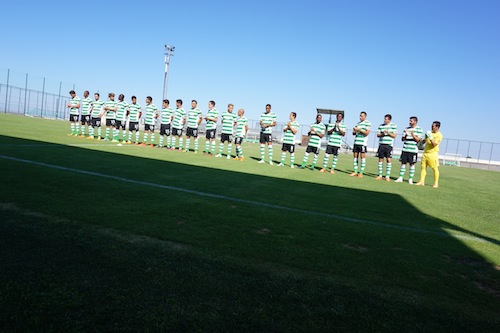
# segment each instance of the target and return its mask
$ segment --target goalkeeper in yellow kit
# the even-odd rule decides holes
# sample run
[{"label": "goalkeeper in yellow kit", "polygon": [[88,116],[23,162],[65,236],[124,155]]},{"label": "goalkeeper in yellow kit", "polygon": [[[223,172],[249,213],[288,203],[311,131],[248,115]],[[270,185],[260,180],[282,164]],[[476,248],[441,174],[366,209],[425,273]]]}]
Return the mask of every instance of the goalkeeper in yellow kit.
[{"label": "goalkeeper in yellow kit", "polygon": [[425,185],[426,169],[428,165],[433,171],[434,175],[434,183],[433,188],[438,188],[439,176],[439,158],[438,160],[439,144],[441,143],[443,136],[439,131],[440,127],[440,121],[434,121],[431,126],[431,131],[428,131],[425,135],[425,140],[426,142],[422,159],[421,166],[421,170],[420,181],[416,185],[423,186]]}]

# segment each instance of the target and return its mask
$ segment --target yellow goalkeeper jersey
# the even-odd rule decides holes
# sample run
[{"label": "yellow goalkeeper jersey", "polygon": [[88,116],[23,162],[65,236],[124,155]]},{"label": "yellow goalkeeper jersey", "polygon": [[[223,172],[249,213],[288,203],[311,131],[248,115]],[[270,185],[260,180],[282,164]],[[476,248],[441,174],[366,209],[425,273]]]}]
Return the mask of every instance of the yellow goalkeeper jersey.
[{"label": "yellow goalkeeper jersey", "polygon": [[432,136],[435,143],[436,141],[437,145],[435,146],[433,146],[429,138],[426,138],[426,143],[424,151],[424,153],[436,153],[439,151],[439,147],[441,142],[443,138],[442,134],[439,132],[435,133],[432,133]]}]

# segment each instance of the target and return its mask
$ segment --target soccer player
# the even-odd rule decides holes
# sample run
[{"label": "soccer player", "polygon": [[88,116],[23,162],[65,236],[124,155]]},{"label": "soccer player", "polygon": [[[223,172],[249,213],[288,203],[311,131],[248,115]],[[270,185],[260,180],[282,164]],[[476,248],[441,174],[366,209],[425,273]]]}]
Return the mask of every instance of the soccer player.
[{"label": "soccer player", "polygon": [[417,143],[421,140],[423,132],[421,128],[417,126],[418,118],[414,116],[410,117],[409,126],[404,131],[402,137],[403,145],[402,154],[400,159],[401,163],[399,178],[394,182],[403,182],[403,177],[405,173],[406,169],[406,164],[409,163],[410,164],[409,177],[408,183],[413,185],[413,179],[415,172],[415,164],[417,161],[418,150]]},{"label": "soccer player", "polygon": [[127,143],[130,144],[132,143],[132,132],[135,132],[135,139],[134,141],[135,145],[139,145],[140,132],[139,121],[142,115],[141,106],[137,104],[137,100],[136,96],[131,96],[131,104],[129,104],[129,109],[128,113],[129,117],[129,125],[128,138]]},{"label": "soccer player", "polygon": [[70,101],[67,105],[68,108],[70,108],[70,124],[71,134],[68,134],[68,136],[76,136],[79,134],[78,123],[79,113],[80,103],[80,99],[77,95],[76,97],[76,93],[73,89],[69,93],[71,97]]},{"label": "soccer player", "polygon": [[257,163],[265,163],[265,144],[267,143],[268,148],[269,162],[270,165],[273,165],[273,157],[272,134],[272,127],[276,126],[276,118],[277,118],[275,113],[271,111],[271,105],[267,104],[265,109],[266,111],[261,114],[260,121],[261,130],[260,137],[260,150],[261,160]]},{"label": "soccer player", "polygon": [[284,134],[283,137],[282,149],[281,160],[278,166],[284,166],[287,151],[290,153],[290,167],[294,169],[295,153],[295,136],[298,131],[300,125],[296,120],[296,116],[297,116],[296,112],[291,112],[289,116],[289,121],[283,129]]},{"label": "soccer player", "polygon": [[421,186],[425,186],[426,168],[428,165],[433,171],[434,177],[434,181],[433,188],[438,188],[439,184],[439,170],[438,168],[439,164],[438,155],[439,149],[439,145],[442,141],[443,137],[440,131],[439,131],[441,123],[438,121],[434,121],[431,126],[431,131],[427,131],[425,138],[426,142],[422,158],[420,180],[415,185]]},{"label": "soccer player", "polygon": [[84,98],[81,101],[81,119],[80,136],[83,137],[85,136],[85,125],[87,126],[87,130],[90,134],[91,121],[91,118],[90,113],[92,100],[89,97],[89,91],[85,90],[83,94]]},{"label": "soccer player", "polygon": [[383,165],[384,157],[386,160],[386,173],[385,180],[390,183],[390,176],[392,165],[392,153],[393,149],[394,139],[397,135],[397,125],[391,122],[392,117],[389,113],[384,116],[384,122],[378,127],[377,132],[377,136],[379,139],[379,145],[377,153],[378,161],[378,175],[375,179],[379,180],[383,179]]},{"label": "soccer player", "polygon": [[336,122],[328,125],[327,132],[329,136],[328,142],[323,162],[323,167],[319,172],[326,172],[328,166],[330,154],[333,154],[332,167],[331,165],[330,173],[333,174],[338,161],[338,152],[341,146],[342,141],[342,137],[345,136],[346,130],[346,126],[343,120],[343,114],[339,112],[336,116]]},{"label": "soccer player", "polygon": [[[351,176],[356,176],[362,179],[366,164],[367,138],[371,130],[371,124],[367,119],[366,121],[367,113],[362,111],[359,117],[360,120],[357,124],[353,129],[353,135],[355,135],[354,145],[353,150],[353,154],[354,158],[353,163],[354,172],[349,175]],[[361,160],[361,166],[358,174],[358,156]]]},{"label": "soccer player", "polygon": [[128,107],[128,103],[124,100],[125,98],[124,94],[120,94],[118,98],[119,101],[117,105],[117,107],[115,129],[113,132],[113,141],[115,142],[119,142],[119,138],[120,128],[122,132],[122,142],[124,143],[127,141],[126,124],[127,111]]},{"label": "soccer player", "polygon": [[307,163],[308,159],[309,153],[313,152],[314,156],[312,164],[310,170],[314,170],[318,157],[320,151],[321,141],[325,134],[326,126],[322,122],[322,115],[318,113],[316,116],[316,123],[311,124],[309,133],[309,142],[304,155],[302,163],[300,168],[304,169]]},{"label": "soccer player", "polygon": [[171,124],[173,117],[173,113],[174,113],[173,109],[169,106],[169,101],[170,100],[166,99],[162,101],[161,122],[160,132],[159,147],[163,148],[164,137],[166,136],[167,138],[167,149],[169,149],[171,145]]},{"label": "soccer player", "polygon": [[97,140],[101,140],[102,139],[101,134],[101,119],[103,115],[102,110],[104,102],[104,101],[100,100],[100,94],[95,92],[94,96],[94,100],[91,105],[91,114],[92,118],[91,122],[90,135],[91,138],[95,138],[95,128],[97,128]]},{"label": "soccer player", "polygon": [[204,155],[207,154],[210,156],[213,156],[215,149],[216,141],[216,132],[218,117],[218,111],[215,107],[215,103],[212,99],[208,104],[209,110],[205,118],[203,118],[207,121],[206,128],[206,139]]},{"label": "soccer player", "polygon": [[192,100],[191,104],[191,108],[192,109],[188,110],[187,117],[186,141],[186,147],[185,152],[189,152],[191,137],[194,137],[194,153],[197,154],[198,150],[198,127],[202,121],[202,114],[201,110],[197,106],[197,100]]},{"label": "soccer player", "polygon": [[155,137],[154,132],[156,120],[158,117],[158,110],[156,106],[152,102],[152,97],[147,95],[145,102],[146,102],[145,113],[145,128],[143,136],[143,141],[142,146],[146,146],[147,144],[149,133],[150,135],[150,142],[149,147],[154,147],[154,143]]},{"label": "soccer player", "polygon": [[232,145],[232,140],[231,136],[233,135],[233,128],[236,124],[237,115],[233,114],[234,105],[230,103],[226,112],[222,113],[221,118],[222,129],[221,130],[221,138],[219,146],[219,152],[215,157],[221,157],[225,141],[227,141],[227,154],[226,159],[230,159],[231,155]]},{"label": "soccer player", "polygon": [[[117,105],[118,104],[114,99],[116,94],[112,93],[108,93],[109,100],[105,103],[104,108],[105,112],[106,110],[106,128],[105,141],[109,141],[110,140],[109,136],[111,127],[115,131],[117,130],[115,129],[116,123],[116,112],[118,108]],[[118,141],[113,139],[113,142],[118,142]]]},{"label": "soccer player", "polygon": [[241,146],[242,142],[245,137],[247,132],[248,132],[248,119],[244,116],[245,110],[243,109],[239,109],[238,112],[238,117],[236,121],[235,141],[236,151],[236,157],[233,159],[243,161],[244,159],[243,151]]},{"label": "soccer player", "polygon": [[186,112],[182,107],[183,101],[180,99],[176,99],[176,109],[173,117],[172,124],[172,143],[171,150],[176,150],[176,139],[179,138],[179,151],[182,151],[182,133],[184,125],[186,122]]}]

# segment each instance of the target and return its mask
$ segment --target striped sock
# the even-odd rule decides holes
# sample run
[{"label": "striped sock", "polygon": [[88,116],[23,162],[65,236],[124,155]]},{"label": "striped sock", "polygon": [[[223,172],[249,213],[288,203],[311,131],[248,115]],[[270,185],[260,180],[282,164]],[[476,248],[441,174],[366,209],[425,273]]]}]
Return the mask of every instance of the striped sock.
[{"label": "striped sock", "polygon": [[295,160],[295,155],[296,154],[292,153],[290,155],[290,163],[293,167]]},{"label": "striped sock", "polygon": [[211,143],[211,153],[214,154],[216,145],[216,141],[214,139]]},{"label": "striped sock", "polygon": [[412,180],[413,180],[413,179],[415,172],[415,165],[410,165],[409,175],[409,179]]},{"label": "striped sock", "polygon": [[306,152],[304,155],[302,163],[302,165],[300,166],[304,167],[305,167],[305,166],[307,163],[308,158],[309,154],[309,153]]},{"label": "striped sock", "polygon": [[164,137],[164,135],[160,135],[159,142],[159,146],[162,147],[163,147]]},{"label": "striped sock", "polygon": [[[194,151],[197,152],[198,150],[198,138],[195,138],[194,141]],[[186,149],[188,149],[187,146]]]},{"label": "striped sock", "polygon": [[331,170],[334,170],[337,164],[338,160],[338,156],[334,155],[332,165]]},{"label": "striped sock", "polygon": [[312,165],[311,167],[314,168],[315,166],[319,155],[318,154],[314,154]]},{"label": "striped sock", "polygon": [[399,177],[403,178],[402,177],[404,176],[406,169],[406,165],[402,165],[400,169],[400,172]]},{"label": "striped sock", "polygon": [[151,144],[154,144],[155,140],[155,133],[153,133],[155,132],[151,133],[151,142],[150,140]]},{"label": "striped sock", "polygon": [[383,169],[383,162],[379,161],[378,164],[378,176],[381,177],[382,177]]},{"label": "striped sock", "polygon": [[273,147],[272,145],[268,145],[268,153],[270,162],[274,161],[273,160]]},{"label": "striped sock", "polygon": [[191,139],[186,137],[186,147],[185,147],[188,152],[190,148],[190,145]]},{"label": "striped sock", "polygon": [[260,150],[261,160],[264,160],[265,152],[265,145],[263,144],[260,145]]},{"label": "striped sock", "polygon": [[281,163],[284,164],[286,156],[286,152],[282,152],[281,157]]},{"label": "striped sock", "polygon": [[392,165],[392,163],[388,162],[386,166],[386,177],[390,177]]},{"label": "striped sock", "polygon": [[232,151],[232,144],[230,141],[228,144],[227,151],[227,155],[230,156]]},{"label": "striped sock", "polygon": [[328,165],[329,157],[330,155],[326,153],[325,154],[323,162],[323,169],[326,169]]},{"label": "striped sock", "polygon": [[361,164],[360,173],[363,174],[365,169],[366,163],[366,159],[364,158],[361,159]]},{"label": "striped sock", "polygon": [[354,158],[353,163],[353,165],[354,173],[358,173],[358,162],[357,158]]}]

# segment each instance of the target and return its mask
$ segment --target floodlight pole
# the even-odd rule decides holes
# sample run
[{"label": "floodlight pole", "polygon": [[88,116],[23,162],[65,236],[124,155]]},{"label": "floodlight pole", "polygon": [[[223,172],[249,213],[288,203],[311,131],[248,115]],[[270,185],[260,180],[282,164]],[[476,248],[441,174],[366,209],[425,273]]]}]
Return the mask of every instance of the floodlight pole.
[{"label": "floodlight pole", "polygon": [[164,57],[165,64],[164,83],[163,99],[166,99],[167,97],[168,76],[168,70],[170,62],[170,56],[174,56],[175,46],[165,45],[165,53],[164,51],[165,59]]}]

